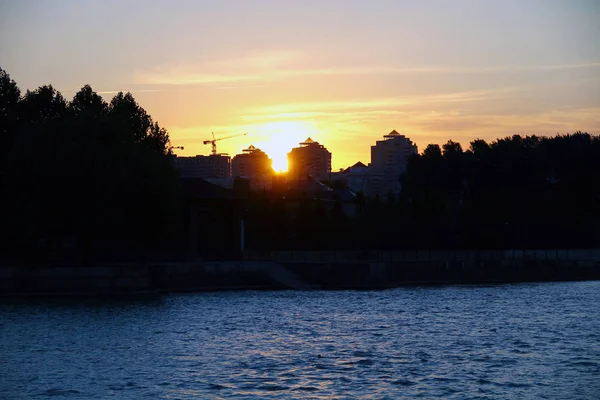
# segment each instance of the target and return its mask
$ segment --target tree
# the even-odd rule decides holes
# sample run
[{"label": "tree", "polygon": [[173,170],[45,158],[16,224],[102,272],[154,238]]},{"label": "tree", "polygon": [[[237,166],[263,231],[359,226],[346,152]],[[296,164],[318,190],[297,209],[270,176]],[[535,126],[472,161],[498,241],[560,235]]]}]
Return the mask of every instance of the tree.
[{"label": "tree", "polygon": [[160,127],[135,100],[131,93],[124,94],[120,91],[112,100],[109,107],[109,116],[113,125],[116,129],[121,140],[125,139],[120,136],[125,132],[125,137],[136,143],[144,146],[152,152],[165,155],[170,154],[169,141],[169,136],[166,130]]},{"label": "tree", "polygon": [[108,110],[108,106],[104,100],[92,89],[90,85],[85,85],[76,93],[73,99],[69,104],[69,111],[76,116],[87,116],[91,118],[99,118],[105,115]]},{"label": "tree", "polygon": [[4,164],[7,156],[14,143],[16,136],[16,131],[19,118],[19,109],[20,91],[15,81],[11,79],[9,74],[0,67],[0,179],[1,181],[2,170],[7,167]]},{"label": "tree", "polygon": [[463,153],[462,146],[457,142],[450,140],[449,139],[447,143],[443,145],[443,157],[447,159],[459,157]]},{"label": "tree", "polygon": [[21,102],[21,108],[22,122],[29,124],[43,124],[58,121],[64,117],[67,109],[67,104],[61,93],[54,89],[53,85],[44,85],[33,91],[27,91]]},{"label": "tree", "polygon": [[137,248],[139,254],[165,246],[169,237],[174,237],[179,215],[177,175],[168,158],[168,132],[162,128],[138,105],[130,94],[116,96],[110,106],[87,84],[67,103],[59,92],[49,84],[28,92],[19,100],[19,90],[6,74],[2,74],[3,96],[11,100],[3,103],[4,116],[10,116],[15,121],[15,108],[19,113],[12,131],[19,133],[18,141],[14,141],[10,155],[10,173],[5,178],[7,196],[2,196],[3,210],[11,209],[10,221],[4,224],[2,243],[8,243],[13,249],[28,249],[28,254],[38,254],[40,240],[53,248],[60,238],[75,238],[85,262],[93,260],[92,248],[102,242],[117,243],[121,253]]},{"label": "tree", "polygon": [[439,145],[435,144],[429,144],[425,149],[423,153],[423,156],[432,160],[436,160],[441,158],[442,157],[442,153]]},{"label": "tree", "polygon": [[489,144],[486,141],[482,139],[476,139],[470,143],[470,146],[469,151],[478,156],[481,156],[485,154],[490,148]]}]

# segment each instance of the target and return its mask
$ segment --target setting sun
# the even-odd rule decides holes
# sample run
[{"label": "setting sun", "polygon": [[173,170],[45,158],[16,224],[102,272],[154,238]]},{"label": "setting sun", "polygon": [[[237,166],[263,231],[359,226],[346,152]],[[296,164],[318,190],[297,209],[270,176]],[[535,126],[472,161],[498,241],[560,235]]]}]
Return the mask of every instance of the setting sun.
[{"label": "setting sun", "polygon": [[273,169],[278,172],[284,172],[288,170],[287,154],[293,147],[297,147],[300,142],[304,141],[307,137],[318,135],[319,131],[313,124],[302,121],[276,121],[255,125],[247,128],[249,132],[259,140],[253,140],[254,145],[267,153],[273,162]]}]

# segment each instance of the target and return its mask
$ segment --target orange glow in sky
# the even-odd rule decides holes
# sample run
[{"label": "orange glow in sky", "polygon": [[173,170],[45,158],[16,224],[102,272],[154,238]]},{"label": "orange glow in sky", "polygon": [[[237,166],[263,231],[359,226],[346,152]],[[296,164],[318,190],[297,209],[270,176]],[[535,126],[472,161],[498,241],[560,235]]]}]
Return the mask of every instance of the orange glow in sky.
[{"label": "orange glow in sky", "polygon": [[318,135],[318,130],[308,122],[298,121],[272,121],[246,128],[251,136],[247,140],[268,154],[273,162],[273,169],[278,172],[286,172],[288,168],[287,154],[293,147],[297,147],[299,143],[304,141],[308,137]]},{"label": "orange glow in sky", "polygon": [[600,7],[593,1],[508,0],[499,2],[472,0],[425,0],[421,1],[387,0],[360,1],[200,0],[189,2],[154,1],[148,6],[117,0],[78,2],[59,0],[51,2],[4,2],[0,7],[0,64],[24,91],[50,83],[68,99],[87,83],[108,101],[119,91],[130,91],[142,107],[169,132],[172,145],[186,147],[178,155],[210,154],[211,148],[203,140],[245,133],[249,134],[217,142],[217,151],[234,156],[252,144],[269,154],[277,171],[287,170],[287,152],[310,136],[331,151],[333,171],[359,162],[370,163],[370,147],[392,129],[405,134],[423,150],[427,144],[458,140],[465,148],[476,138],[490,140],[515,134],[551,135],[579,130],[600,135],[600,23]]}]

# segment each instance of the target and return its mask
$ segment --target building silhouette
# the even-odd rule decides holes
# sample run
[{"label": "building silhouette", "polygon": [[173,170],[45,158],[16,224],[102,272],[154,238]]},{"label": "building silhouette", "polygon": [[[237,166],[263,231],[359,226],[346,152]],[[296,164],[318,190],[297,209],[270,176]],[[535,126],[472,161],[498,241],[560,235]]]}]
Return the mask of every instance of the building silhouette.
[{"label": "building silhouette", "polygon": [[334,174],[335,179],[340,179],[355,193],[361,192],[365,193],[368,189],[370,181],[369,167],[361,162],[359,161],[353,165]]},{"label": "building silhouette", "polygon": [[332,155],[324,146],[308,137],[304,142],[301,142],[299,147],[293,148],[288,154],[288,175],[291,180],[305,180],[310,176],[318,180],[329,180],[331,177],[331,165]]},{"label": "building silhouette", "polygon": [[412,154],[417,154],[418,150],[416,145],[407,137],[394,130],[383,136],[383,140],[378,140],[374,146],[371,146],[371,161],[367,167],[363,163],[359,162],[334,174],[336,179],[344,181],[350,189],[356,193],[361,191],[369,197],[374,197],[379,196],[381,199],[389,194],[397,195],[400,191],[401,187],[400,182],[400,175],[405,172],[408,159]]},{"label": "building silhouette", "polygon": [[409,156],[417,153],[417,146],[409,139],[403,135],[399,134],[395,129],[388,134],[383,136],[384,140],[378,140],[374,146],[371,146],[371,160],[370,167],[373,173],[382,174],[386,176],[392,174],[397,175],[406,171],[406,164]]},{"label": "building silhouette", "polygon": [[203,155],[198,155],[191,157],[174,157],[174,166],[179,170],[182,177],[185,178],[222,179],[227,179],[231,177],[231,159],[229,155],[220,154],[212,155],[205,156]]},{"label": "building silhouette", "polygon": [[244,177],[249,179],[250,188],[254,190],[270,190],[272,186],[272,181],[274,173],[272,166],[272,161],[265,152],[251,145],[240,154],[233,157],[232,162],[232,176],[235,178]]},{"label": "building silhouette", "polygon": [[369,165],[369,177],[365,192],[368,196],[376,196],[383,197],[389,194],[397,195],[400,191],[401,187],[400,180],[400,175],[406,172],[407,161],[410,156],[418,152],[417,146],[408,138],[404,135],[399,134],[396,130],[392,130],[391,132],[383,136],[383,140],[378,140],[374,146],[371,146],[371,162]]}]

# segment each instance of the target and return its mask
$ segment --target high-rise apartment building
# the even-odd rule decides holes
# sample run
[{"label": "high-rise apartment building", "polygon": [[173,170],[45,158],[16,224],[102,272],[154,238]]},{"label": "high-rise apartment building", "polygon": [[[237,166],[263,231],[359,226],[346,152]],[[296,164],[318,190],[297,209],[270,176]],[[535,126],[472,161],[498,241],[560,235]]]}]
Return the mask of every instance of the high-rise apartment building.
[{"label": "high-rise apartment building", "polygon": [[417,146],[409,139],[403,135],[399,134],[395,129],[388,134],[384,136],[384,140],[376,141],[375,145],[371,147],[371,162],[370,167],[372,172],[381,174],[398,176],[406,170],[406,164],[409,156],[417,153]]},{"label": "high-rise apartment building", "polygon": [[243,153],[235,156],[232,160],[232,174],[234,178],[241,177],[246,177],[249,179],[250,187],[256,190],[267,190],[271,189],[273,176],[274,172],[272,166],[272,161],[265,152],[251,145],[249,148],[243,150]]},{"label": "high-rise apartment building", "polygon": [[332,155],[325,147],[312,139],[308,138],[297,147],[292,149],[288,154],[288,177],[292,180],[305,180],[309,175],[318,180],[329,180],[331,175],[331,165]]},{"label": "high-rise apartment building", "polygon": [[406,165],[409,157],[418,152],[417,147],[410,139],[394,130],[388,134],[384,135],[383,140],[376,141],[375,145],[371,147],[371,161],[364,191],[368,196],[378,196],[383,197],[389,194],[397,195],[401,191],[400,175],[406,171]]}]

